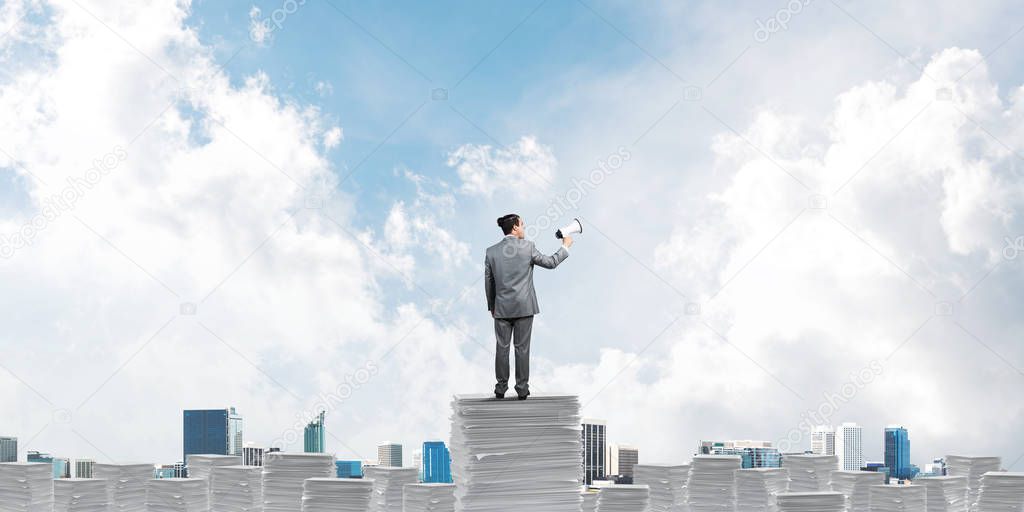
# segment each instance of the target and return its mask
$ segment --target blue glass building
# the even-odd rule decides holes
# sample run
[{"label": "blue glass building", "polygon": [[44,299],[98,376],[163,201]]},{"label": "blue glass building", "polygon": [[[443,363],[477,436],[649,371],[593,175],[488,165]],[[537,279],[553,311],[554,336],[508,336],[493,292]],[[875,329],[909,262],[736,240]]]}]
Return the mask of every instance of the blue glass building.
[{"label": "blue glass building", "polygon": [[324,453],[325,449],[325,429],[324,425],[325,417],[325,412],[322,411],[315,420],[309,423],[304,430],[304,453]]},{"label": "blue glass building", "polygon": [[884,443],[885,447],[884,458],[885,466],[889,468],[891,476],[900,479],[911,479],[915,476],[912,465],[910,462],[910,444],[908,432],[905,428],[898,426],[890,426],[885,429],[884,436]]},{"label": "blue glass building", "polygon": [[450,454],[448,449],[443,441],[428,441],[423,443],[422,452],[422,463],[421,480],[426,483],[451,483],[452,479],[450,469]]},{"label": "blue glass building", "polygon": [[242,418],[236,412],[233,406],[226,409],[200,410],[184,410],[183,415],[183,460],[187,463],[189,454],[201,454],[242,455]]},{"label": "blue glass building", "polygon": [[335,462],[336,468],[336,476],[339,478],[362,478],[362,465],[361,461],[355,460],[339,460]]}]

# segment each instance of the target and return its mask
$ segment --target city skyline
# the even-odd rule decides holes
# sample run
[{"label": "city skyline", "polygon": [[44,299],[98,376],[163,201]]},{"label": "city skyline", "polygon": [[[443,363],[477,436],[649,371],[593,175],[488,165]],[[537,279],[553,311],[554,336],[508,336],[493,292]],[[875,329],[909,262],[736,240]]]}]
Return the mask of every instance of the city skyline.
[{"label": "city skyline", "polygon": [[584,228],[558,272],[538,272],[530,380],[536,391],[578,394],[584,416],[608,419],[617,438],[669,459],[686,460],[698,439],[765,439],[784,451],[806,449],[813,424],[862,424],[865,459],[882,461],[883,424],[894,422],[910,429],[917,466],[944,452],[1004,453],[1009,464],[1024,452],[1024,414],[1013,408],[1024,362],[1018,313],[1024,306],[1024,179],[1018,171],[1024,150],[1024,67],[1020,67],[1022,2],[992,0],[964,10],[954,2],[796,2],[776,5],[751,1],[643,2],[289,2],[258,0],[127,2],[6,0],[0,14],[0,273],[7,324],[0,336],[3,360],[0,432],[45,453],[133,461],[142,449],[161,462],[180,459],[181,410],[235,407],[245,415],[245,439],[298,451],[309,419],[326,410],[325,444],[348,458],[375,460],[375,443],[388,438],[409,446],[446,435],[452,394],[488,392],[494,384],[494,329],[481,280],[484,251],[503,237],[494,219],[512,212],[523,216],[528,238],[545,254],[558,248],[555,230],[578,217]]}]

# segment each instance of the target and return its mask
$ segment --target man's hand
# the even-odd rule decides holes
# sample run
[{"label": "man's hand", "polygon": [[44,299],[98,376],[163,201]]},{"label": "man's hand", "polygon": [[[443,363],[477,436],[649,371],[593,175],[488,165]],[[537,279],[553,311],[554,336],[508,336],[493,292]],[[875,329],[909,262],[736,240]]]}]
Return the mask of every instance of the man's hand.
[{"label": "man's hand", "polygon": [[573,244],[574,243],[572,237],[568,236],[564,236],[562,240],[562,244],[566,249],[570,248]]}]

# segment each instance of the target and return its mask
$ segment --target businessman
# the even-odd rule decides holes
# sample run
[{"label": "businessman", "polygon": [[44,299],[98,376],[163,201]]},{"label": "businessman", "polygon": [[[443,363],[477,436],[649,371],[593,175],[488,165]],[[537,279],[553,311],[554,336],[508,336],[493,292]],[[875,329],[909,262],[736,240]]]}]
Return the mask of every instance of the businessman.
[{"label": "businessman", "polygon": [[567,236],[562,239],[562,245],[553,255],[544,255],[537,250],[534,243],[525,239],[525,225],[517,214],[508,214],[496,220],[505,236],[501,241],[486,250],[485,263],[485,287],[488,309],[493,317],[496,340],[495,374],[497,382],[494,389],[496,398],[503,398],[508,387],[510,343],[515,345],[515,389],[520,400],[526,399],[529,394],[529,355],[533,318],[539,311],[533,280],[534,265],[552,270],[569,256],[569,248],[573,243],[572,238]]}]

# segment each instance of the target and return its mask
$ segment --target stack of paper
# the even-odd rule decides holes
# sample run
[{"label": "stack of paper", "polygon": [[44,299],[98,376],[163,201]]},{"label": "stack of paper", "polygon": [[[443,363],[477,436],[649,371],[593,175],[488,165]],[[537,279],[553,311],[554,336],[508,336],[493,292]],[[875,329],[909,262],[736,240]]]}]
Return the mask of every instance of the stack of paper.
[{"label": "stack of paper", "polygon": [[831,490],[842,494],[847,498],[848,512],[870,512],[870,488],[875,485],[884,485],[885,477],[884,473],[879,472],[838,470],[831,472]]},{"label": "stack of paper", "polygon": [[93,466],[93,477],[97,479],[105,479],[107,483],[107,495],[111,512],[145,512],[146,502],[146,490],[147,482],[153,478],[154,465],[150,464],[118,464],[96,463]]},{"label": "stack of paper", "polygon": [[651,464],[636,464],[634,468],[633,480],[635,484],[648,485],[650,492],[650,512],[682,512],[686,504],[686,483],[689,472],[689,465]]},{"label": "stack of paper", "polygon": [[922,512],[926,511],[927,497],[926,488],[919,485],[874,485],[870,489],[871,512]]},{"label": "stack of paper", "polygon": [[188,478],[169,478],[165,479],[150,479],[147,485],[147,512],[209,512],[208,497],[208,482],[202,479]]},{"label": "stack of paper", "polygon": [[263,503],[265,512],[296,512],[301,509],[304,489],[304,480],[312,478],[329,478],[335,476],[334,456],[330,454],[314,453],[273,452],[265,454],[262,475]]},{"label": "stack of paper", "polygon": [[967,512],[967,478],[963,476],[935,476],[933,477],[920,477],[914,480],[915,484],[926,488],[927,512]]},{"label": "stack of paper", "polygon": [[1019,512],[1024,511],[1024,473],[1018,472],[1006,472],[994,471],[983,474],[977,505],[978,512]]},{"label": "stack of paper", "polygon": [[420,484],[407,484],[404,488],[403,506],[404,512],[453,512],[455,507],[454,484],[440,483],[422,483]]},{"label": "stack of paper", "polygon": [[952,476],[963,476],[967,477],[968,490],[968,506],[972,508],[977,501],[981,486],[981,479],[984,474],[991,471],[999,471],[1001,464],[1001,457],[970,457],[966,456],[946,455],[946,463],[947,475]]},{"label": "stack of paper", "polygon": [[370,466],[364,468],[364,477],[374,480],[373,493],[371,499],[371,512],[402,512],[403,500],[403,489],[406,484],[416,483],[418,479],[418,467],[400,467]]},{"label": "stack of paper", "polygon": [[843,512],[846,507],[845,497],[841,493],[821,491],[822,492],[792,492],[780,493],[777,497],[777,501],[780,512]]},{"label": "stack of paper", "polygon": [[242,512],[259,511],[263,510],[262,493],[262,468],[257,466],[233,465],[235,466],[213,466],[209,481],[210,507],[212,511],[223,512]]},{"label": "stack of paper", "polygon": [[218,466],[225,466],[238,465],[242,464],[242,460],[240,456],[209,454],[191,454],[187,456],[188,477],[192,478],[203,479],[209,479],[213,467]]},{"label": "stack of paper", "polygon": [[834,455],[822,455],[801,454],[797,455],[785,455],[781,463],[788,471],[790,480],[789,491],[802,493],[809,492],[830,492],[830,475],[838,466],[838,458]]},{"label": "stack of paper", "polygon": [[374,482],[369,479],[359,479],[328,477],[323,478],[318,477],[306,479],[303,484],[303,491],[301,501],[301,509],[294,509],[294,512],[355,512],[365,512],[369,510]]},{"label": "stack of paper", "polygon": [[647,485],[616,484],[603,487],[599,490],[597,502],[597,512],[641,512],[648,508],[649,500],[649,489]]},{"label": "stack of paper", "polygon": [[742,467],[742,458],[737,455],[695,455],[691,463],[687,484],[687,498],[689,509],[693,512],[730,512],[735,510],[736,498],[735,471]]},{"label": "stack of paper", "polygon": [[596,490],[592,490],[584,488],[581,492],[582,499],[581,512],[597,512],[597,501],[599,492]]},{"label": "stack of paper", "polygon": [[108,512],[107,484],[105,479],[70,478],[68,479],[55,479],[54,484],[54,512]]},{"label": "stack of paper", "polygon": [[577,396],[534,394],[528,400],[496,399],[491,395],[457,395],[452,402],[451,470],[456,489],[456,510],[460,512],[476,512],[500,510],[520,510],[530,512],[579,512],[582,500],[579,488],[582,477],[582,435],[579,412],[580,406]]},{"label": "stack of paper", "polygon": [[46,463],[9,462],[0,464],[0,512],[51,512],[53,505],[53,473],[52,464]]},{"label": "stack of paper", "polygon": [[780,493],[788,492],[788,474],[786,470],[781,468],[751,468],[736,470],[737,510],[748,512],[774,512],[778,510],[776,496]]}]

